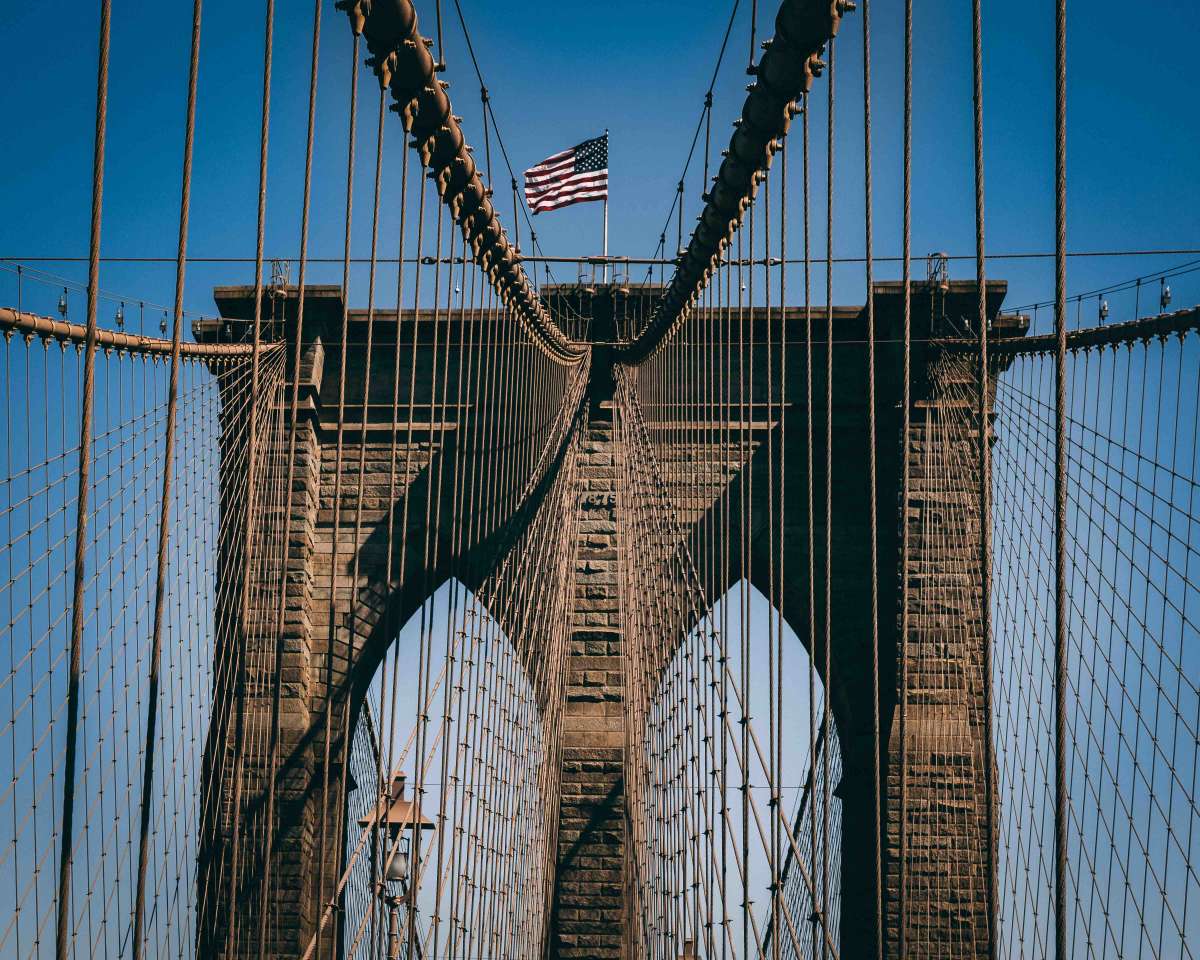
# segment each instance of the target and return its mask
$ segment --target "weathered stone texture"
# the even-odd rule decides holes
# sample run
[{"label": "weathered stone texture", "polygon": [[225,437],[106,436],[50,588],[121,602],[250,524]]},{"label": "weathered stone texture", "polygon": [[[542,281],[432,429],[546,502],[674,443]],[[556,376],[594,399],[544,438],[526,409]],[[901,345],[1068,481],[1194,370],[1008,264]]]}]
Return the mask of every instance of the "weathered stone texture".
[{"label": "weathered stone texture", "polygon": [[988,875],[994,867],[988,841],[986,725],[980,577],[979,436],[973,401],[977,387],[974,368],[963,356],[936,355],[917,386],[910,435],[910,494],[899,519],[908,534],[908,566],[900,571],[909,583],[907,642],[899,642],[896,698],[904,715],[892,723],[887,766],[887,928],[892,953],[898,951],[902,902],[906,953],[926,957],[989,956]]},{"label": "weathered stone texture", "polygon": [[[880,627],[885,956],[898,957],[901,785],[905,786],[907,956],[987,956],[986,881],[994,867],[986,843],[983,654],[979,582],[978,436],[963,396],[972,396],[972,373],[940,356],[921,354],[914,362],[911,490],[906,504],[899,495],[898,300],[876,295],[881,338],[878,418]],[[281,662],[281,756],[287,758],[278,791],[271,956],[300,956],[330,895],[343,855],[340,827],[327,821],[345,811],[340,754],[343,710],[334,709],[327,744],[323,718],[330,691],[339,706],[375,669],[364,643],[391,611],[425,596],[397,597],[427,545],[424,509],[392,518],[396,550],[386,570],[389,497],[420,502],[458,490],[449,451],[459,442],[453,416],[435,424],[425,402],[422,423],[402,412],[403,430],[372,421],[362,447],[361,408],[350,411],[341,434],[341,471],[337,471],[337,358],[324,358],[316,341],[306,364],[303,426],[297,439]],[[808,596],[808,544],[824,545],[824,342],[816,345],[813,422],[807,424],[803,313],[789,311],[787,438],[763,409],[761,376],[745,387],[756,412],[747,431],[737,430],[731,371],[716,371],[714,403],[730,421],[679,434],[661,446],[666,487],[710,598],[722,597],[742,569],[761,592],[771,592],[768,517],[781,518],[784,615],[807,644],[809,619],[831,621],[830,673],[822,678],[830,692],[844,760],[841,884],[847,903],[874,903],[874,760],[871,727],[868,497],[863,465],[867,461],[862,311],[837,307],[833,414],[832,567],[817,555],[814,583],[830,582],[830,611],[822,594]],[[558,855],[547,954],[559,958],[623,958],[632,950],[627,902],[625,656],[618,589],[617,470],[611,391],[596,374],[606,360],[597,346],[590,400],[582,429],[574,522],[574,589],[562,710]],[[471,528],[486,562],[496,562],[493,534],[510,519],[523,482],[514,454],[498,451],[480,476]],[[267,632],[248,638],[246,723],[267,723],[275,665],[264,656],[272,647]],[[842,956],[875,956],[874,928],[857,909],[842,910]],[[252,575],[252,611],[278,607],[278,577],[265,569]],[[767,455],[786,465],[787,504],[768,509]],[[248,796],[263,792],[266,757],[247,756],[242,786]],[[391,358],[381,355],[371,404],[391,404]],[[902,577],[910,586],[909,635],[904,644],[894,617]],[[663,604],[661,628],[682,638],[691,626],[682,610]],[[232,782],[222,782],[218,848],[231,832]],[[335,800],[326,812],[326,860],[319,862],[324,777]],[[364,363],[350,363],[346,394],[361,396]],[[417,399],[427,401],[434,382],[421,365],[418,357]],[[813,529],[809,530],[804,492],[810,479],[817,493]],[[214,937],[222,935],[224,904],[208,904]],[[806,426],[815,432],[812,478],[804,459]],[[810,651],[824,673],[823,626]],[[902,530],[910,534],[908,565],[898,562]],[[903,700],[906,711],[903,751],[896,707]],[[400,466],[396,492],[389,488],[393,457]],[[433,540],[433,556],[447,554],[447,539]],[[272,470],[284,469],[286,457],[267,454]],[[728,447],[730,430],[746,441],[740,448]],[[213,876],[209,886],[227,889],[227,877]],[[974,287],[954,294],[973,304]],[[361,479],[361,527],[355,527]],[[233,549],[226,569],[239,568]]]},{"label": "weathered stone texture", "polygon": [[623,884],[625,853],[623,665],[617,585],[616,469],[614,465],[612,409],[608,404],[592,408],[580,457],[581,492],[578,499],[574,610],[571,615],[570,655],[567,666],[559,831],[559,858],[550,956],[561,958],[621,958],[625,931]]}]

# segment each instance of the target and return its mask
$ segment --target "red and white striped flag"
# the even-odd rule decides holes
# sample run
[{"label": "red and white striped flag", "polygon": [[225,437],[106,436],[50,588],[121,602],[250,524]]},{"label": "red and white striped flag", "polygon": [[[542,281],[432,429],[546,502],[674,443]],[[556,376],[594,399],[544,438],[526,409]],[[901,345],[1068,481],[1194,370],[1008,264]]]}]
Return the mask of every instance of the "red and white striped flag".
[{"label": "red and white striped flag", "polygon": [[553,155],[525,172],[525,194],[527,203],[534,214],[553,210],[580,202],[608,199],[608,136],[607,132],[600,137],[588,140]]}]

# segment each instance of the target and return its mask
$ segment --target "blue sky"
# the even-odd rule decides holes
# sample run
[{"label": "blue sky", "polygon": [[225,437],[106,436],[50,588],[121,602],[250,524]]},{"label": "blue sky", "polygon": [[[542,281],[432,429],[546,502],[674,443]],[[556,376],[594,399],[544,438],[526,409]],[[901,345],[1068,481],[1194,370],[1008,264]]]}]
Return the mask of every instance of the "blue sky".
[{"label": "blue sky", "polygon": [[[570,2],[464,3],[463,7],[509,154],[518,173],[551,152],[611,129],[611,252],[636,256],[654,252],[699,112],[732,4],[609,3],[599,17],[594,5]],[[1200,240],[1192,46],[1200,24],[1200,8],[1184,0],[1160,3],[1132,46],[1129,5],[1102,0],[1070,8],[1069,245],[1074,250],[1198,247]],[[7,150],[0,151],[0,257],[83,256],[87,254],[98,3],[73,2],[62,8],[48,53],[45,12],[34,6],[8,3],[0,11],[0,35],[7,72],[0,96]],[[117,257],[174,255],[191,4],[125,0],[114,5],[103,252]],[[984,7],[989,251],[1051,250],[1053,245],[1053,15],[1047,3],[986,1]],[[208,0],[205,17],[190,250],[197,257],[253,255],[262,40],[262,5]],[[916,4],[914,254],[939,250],[973,252],[969,5],[934,0]],[[312,7],[288,2],[277,9],[267,244],[268,256],[296,256]],[[323,23],[312,254],[341,256],[350,33],[343,16],[327,3]],[[899,253],[901,3],[877,3],[872,8],[876,253]],[[839,47],[835,255],[862,253],[861,13],[845,21]],[[742,1],[714,100],[714,153],[723,145],[743,96],[750,4]],[[587,204],[536,218],[544,250],[568,256],[595,253],[600,245],[600,204]],[[452,4],[445,4],[447,79],[471,140],[482,151],[478,88]],[[1178,255],[1148,258],[1072,260],[1068,282],[1072,294],[1198,258]],[[113,265],[104,268],[101,286],[130,301],[171,302],[172,265]],[[354,254],[368,254],[374,89],[363,83]],[[1053,293],[1050,261],[993,263],[989,273],[1013,281],[1010,305],[1045,299]],[[188,271],[187,309],[212,312],[211,286],[252,279],[249,264],[195,265]],[[388,126],[383,236],[395,236],[400,138],[394,116]],[[862,302],[862,269],[848,264],[837,269],[834,294],[840,302]],[[52,311],[59,288],[26,286],[27,308]],[[699,157],[688,176],[685,231],[699,207]],[[1175,280],[1175,306],[1200,300],[1195,273]],[[813,194],[824,195],[822,134],[813,138]],[[41,263],[47,272],[83,281],[83,264]],[[775,3],[760,4],[759,39],[771,35]],[[0,301],[15,299],[14,276],[0,270]],[[420,2],[422,32],[434,34],[434,4]],[[1113,320],[1133,310],[1132,295],[1113,298]],[[334,265],[313,269],[313,280],[335,282],[341,269]],[[813,104],[814,133],[824,129],[823,106]],[[365,285],[356,274],[351,301],[365,301]],[[973,273],[967,261],[952,264],[952,277]],[[883,264],[879,278],[898,276],[898,265]],[[499,193],[508,178],[496,156]]]},{"label": "blue sky", "polygon": [[[507,149],[518,172],[548,154],[611,129],[611,251],[636,256],[651,255],[672,199],[731,5],[608,3],[599,19],[594,4],[533,2],[517,5],[462,0]],[[1200,247],[1194,57],[1200,6],[1186,0],[1163,0],[1152,19],[1132,20],[1129,4],[1097,0],[1071,6],[1069,134],[1070,248],[1086,250]],[[45,6],[11,3],[0,6],[0,51],[6,71],[0,90],[0,258],[87,256],[98,2],[60,4],[48,24]],[[114,15],[103,251],[106,255],[172,257],[175,249],[190,4],[117,0]],[[1053,17],[1048,2],[985,0],[988,242],[991,252],[1047,251],[1053,248]],[[197,257],[247,257],[253,255],[262,45],[262,4],[211,0],[206,5],[190,251]],[[969,4],[933,0],[917,3],[914,254],[940,249],[969,255],[973,248]],[[268,257],[297,254],[312,4],[278,4],[267,236]],[[325,0],[311,255],[341,257],[350,38],[345,19]],[[873,4],[876,253],[899,253],[900,3]],[[854,257],[862,250],[861,13],[847,18],[839,50],[835,256]],[[172,300],[173,264],[105,264],[101,286],[124,300],[133,327],[138,300],[148,301],[146,328],[157,330],[157,305]],[[537,218],[542,244],[550,254],[581,255],[599,252],[601,207],[593,203]],[[743,95],[749,3],[743,2],[715,95],[713,151],[723,146]],[[444,4],[451,93],[473,143],[483,152],[477,85],[451,4]],[[1132,259],[1072,259],[1067,280],[1071,292],[1089,290],[1200,258],[1184,253]],[[363,82],[354,253],[368,253],[373,90]],[[1052,295],[1052,262],[994,261],[989,275],[1012,280],[1011,306]],[[251,266],[243,264],[192,264],[185,301],[189,311],[212,312],[212,285],[251,281]],[[395,237],[400,139],[395,119],[388,123],[383,236]],[[813,111],[814,223],[824,222],[823,84],[819,81]],[[848,264],[836,272],[834,295],[841,303],[862,301],[862,267]],[[29,281],[25,308],[52,313],[61,285]],[[1175,278],[1175,307],[1200,302],[1199,272]],[[82,263],[36,263],[38,269],[79,283],[86,278]],[[685,226],[698,210],[700,158],[688,175]],[[0,306],[17,299],[13,272],[0,269]],[[1113,321],[1132,315],[1133,295],[1113,296]],[[313,282],[337,282],[340,266],[313,267]],[[759,37],[769,36],[774,3],[763,3]],[[365,304],[364,271],[357,271],[350,300]],[[421,0],[423,31],[434,32],[433,4]],[[898,277],[897,264],[880,264],[879,279]],[[971,264],[956,260],[951,276],[971,276]],[[72,292],[71,317],[82,319],[82,297]],[[111,325],[115,301],[105,301],[100,322]],[[1143,312],[1153,308],[1155,285],[1140,300]],[[800,252],[800,232],[793,230],[791,252]],[[498,187],[508,182],[497,154]]]}]

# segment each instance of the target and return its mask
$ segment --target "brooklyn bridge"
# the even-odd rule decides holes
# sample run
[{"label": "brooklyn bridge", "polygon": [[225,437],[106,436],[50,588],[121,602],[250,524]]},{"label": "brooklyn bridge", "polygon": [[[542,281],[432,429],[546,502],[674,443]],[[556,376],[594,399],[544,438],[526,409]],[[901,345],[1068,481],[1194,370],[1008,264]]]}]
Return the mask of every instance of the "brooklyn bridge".
[{"label": "brooklyn bridge", "polygon": [[[0,957],[266,958],[1180,958],[1200,954],[1200,439],[1200,308],[1176,304],[1200,270],[1194,184],[1171,249],[1085,254],[1068,245],[1068,213],[1094,201],[1068,189],[1069,48],[1065,0],[1037,13],[1046,67],[1024,79],[1048,117],[1037,149],[985,131],[991,106],[1021,93],[989,83],[991,9],[959,3],[953,31],[913,1],[792,0],[713,4],[674,26],[713,38],[693,105],[658,102],[653,75],[593,130],[566,116],[538,119],[553,135],[526,149],[500,120],[505,63],[553,41],[551,25],[531,17],[526,51],[498,50],[465,1],[355,0],[240,4],[237,16],[256,47],[248,73],[217,54],[201,0],[183,6],[152,29],[112,0],[91,0],[84,46],[63,40],[74,105],[42,103],[85,147],[91,208],[74,233],[23,221],[0,267],[0,352]],[[637,157],[641,180],[670,165],[663,228],[643,238],[649,257],[608,253],[608,133],[567,158],[603,207],[603,252],[551,251],[543,164],[519,183],[518,159],[589,136],[636,111],[685,113],[672,157]],[[217,201],[236,167],[253,180],[257,205],[240,211],[240,259],[195,256],[191,223],[234,216]],[[158,108],[182,143],[153,157],[169,198],[112,155]],[[43,119],[7,105],[9,221],[40,164],[30,139]],[[1020,193],[1039,213],[1030,254],[993,255],[986,216]],[[923,84],[923,29],[938,47],[957,44],[954,96]],[[132,258],[152,204],[168,207],[172,244]],[[205,146],[211,115],[237,108],[251,139]],[[950,178],[950,140],[966,149],[954,193],[913,195],[914,177]],[[985,159],[1020,186],[991,205]],[[933,254],[915,244],[941,229],[963,248]],[[323,230],[341,256],[316,253]]]}]

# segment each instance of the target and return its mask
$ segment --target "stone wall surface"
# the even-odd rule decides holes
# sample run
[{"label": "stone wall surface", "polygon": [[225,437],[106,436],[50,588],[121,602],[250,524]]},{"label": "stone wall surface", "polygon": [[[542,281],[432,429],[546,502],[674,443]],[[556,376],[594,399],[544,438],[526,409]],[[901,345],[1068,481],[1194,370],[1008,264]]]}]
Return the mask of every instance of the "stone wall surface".
[{"label": "stone wall surface", "polygon": [[[972,388],[968,372],[924,354],[917,361],[910,446],[912,484],[907,504],[899,496],[898,357],[881,349],[879,415],[880,630],[884,883],[886,957],[898,957],[901,787],[904,798],[908,956],[987,957],[986,877],[994,868],[986,842],[984,715],[978,545],[978,432],[960,397]],[[425,599],[420,584],[409,584],[396,556],[386,570],[388,492],[383,481],[397,458],[401,499],[417,483],[441,483],[456,491],[453,420],[411,429],[415,416],[401,410],[397,424],[372,422],[363,447],[360,413],[351,412],[339,432],[336,416],[341,358],[325,355],[315,339],[306,354],[303,426],[297,437],[280,670],[281,712],[273,875],[273,957],[298,957],[312,936],[341,869],[345,782],[339,755],[347,721],[376,666],[379,624]],[[563,706],[558,851],[547,955],[560,958],[623,958],[635,954],[627,911],[625,668],[618,572],[618,466],[611,391],[593,357],[593,388],[576,430],[582,431],[574,525],[574,586]],[[766,457],[783,457],[787,473],[784,615],[806,644],[810,612],[822,623],[824,596],[807,596],[807,543],[824,541],[824,444],[822,344],[818,345],[814,408],[816,517],[810,532],[806,515],[804,330],[795,311],[789,331],[787,437],[770,418],[752,427],[745,449],[721,458],[703,447],[729,433],[720,424],[664,452],[680,526],[698,555],[700,574],[726,578],[703,584],[708,597],[721,597],[744,557],[760,590],[766,593]],[[841,878],[843,894],[865,904],[874,901],[873,755],[870,749],[870,642],[865,437],[861,311],[837,308],[839,348],[835,373],[833,567],[813,571],[833,584],[830,689],[844,760],[843,797],[846,826]],[[266,635],[248,637],[245,723],[267,723],[274,666],[263,658],[274,642]],[[873,931],[857,908],[842,910],[842,956],[875,956]],[[489,536],[511,519],[514,498],[479,503],[489,519],[475,535],[483,565],[498,561]],[[429,534],[419,516],[396,516],[391,530],[396,543],[424,551]],[[246,796],[260,796],[269,774],[266,756],[246,756],[240,789]],[[211,936],[200,953],[218,956],[228,905],[217,895],[207,906]],[[214,849],[229,841],[234,783],[227,777],[214,787],[224,801]],[[747,536],[725,537],[745,491],[756,523]],[[278,577],[261,570],[255,604],[278,606]],[[896,607],[902,577],[910,587],[909,636],[902,644]],[[896,303],[893,296],[878,310],[881,337],[895,344]],[[389,359],[372,380],[372,402],[390,402]],[[202,851],[201,884],[222,891],[227,879]],[[346,393],[360,394],[364,364],[351,357]],[[900,564],[899,542],[908,527],[908,566]],[[453,544],[435,537],[432,554],[447,556]],[[492,474],[510,477],[512,462],[488,465]],[[241,922],[256,922],[256,905],[245,904]],[[904,702],[906,740],[901,742],[897,708]],[[210,757],[230,750],[229,742],[210,742]],[[692,461],[711,465],[701,478],[688,470]],[[277,471],[287,455],[266,457]],[[359,482],[363,509],[356,528]],[[337,938],[333,922],[324,950]]]},{"label": "stone wall surface", "polygon": [[614,462],[612,408],[608,403],[591,409],[581,452],[575,579],[576,584],[566,681],[558,861],[551,956],[565,958],[621,958],[624,939],[623,871],[625,866],[624,723],[624,688],[617,571],[616,467]]}]

